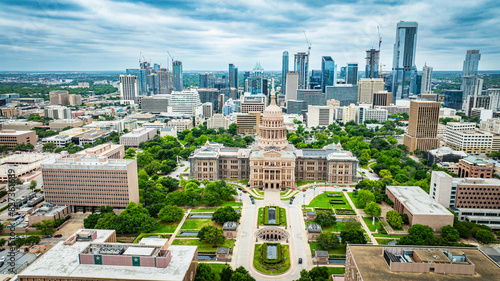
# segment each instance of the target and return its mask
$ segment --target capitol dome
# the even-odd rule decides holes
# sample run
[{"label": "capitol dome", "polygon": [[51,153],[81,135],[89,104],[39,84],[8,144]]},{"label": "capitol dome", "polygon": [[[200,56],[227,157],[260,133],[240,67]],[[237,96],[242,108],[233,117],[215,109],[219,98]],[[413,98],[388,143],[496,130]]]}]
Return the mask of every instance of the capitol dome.
[{"label": "capitol dome", "polygon": [[271,102],[269,106],[265,109],[263,113],[261,125],[259,127],[259,147],[262,148],[270,147],[274,147],[282,149],[287,146],[286,132],[286,128],[284,124],[284,120],[281,108],[275,104],[276,103],[274,92],[271,96]]}]

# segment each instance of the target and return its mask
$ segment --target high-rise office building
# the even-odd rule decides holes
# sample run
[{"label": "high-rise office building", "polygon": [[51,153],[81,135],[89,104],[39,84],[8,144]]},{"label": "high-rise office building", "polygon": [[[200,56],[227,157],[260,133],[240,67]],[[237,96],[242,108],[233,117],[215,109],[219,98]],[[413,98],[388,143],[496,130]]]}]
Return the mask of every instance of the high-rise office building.
[{"label": "high-rise office building", "polygon": [[215,82],[215,75],[212,73],[200,73],[199,76],[199,81],[200,85],[199,88],[207,88],[209,89],[214,88]]},{"label": "high-rise office building", "polygon": [[321,89],[322,75],[322,71],[320,70],[312,70],[309,82],[309,89]]},{"label": "high-rise office building", "polygon": [[183,89],[183,77],[182,62],[180,61],[173,61],[173,82],[175,91],[182,91]]},{"label": "high-rise office building", "polygon": [[379,78],[379,60],[380,50],[372,49],[366,51],[366,59],[365,74],[365,78]]},{"label": "high-rise office building", "polygon": [[129,75],[133,75],[137,76],[138,80],[139,88],[139,92],[142,94],[146,94],[148,90],[148,87],[146,79],[146,70],[144,69],[126,69],[126,74]]},{"label": "high-rise office building", "polygon": [[139,96],[139,90],[138,77],[134,75],[120,75],[120,86],[119,84],[120,96],[121,100],[126,100],[137,101]]},{"label": "high-rise office building", "polygon": [[322,73],[321,88],[324,93],[325,91],[325,87],[328,86],[332,86],[336,84],[337,76],[336,65],[334,60],[329,56],[323,56],[322,59],[321,69]]},{"label": "high-rise office building", "polygon": [[482,79],[478,78],[477,73],[478,75],[478,67],[479,61],[481,57],[479,50],[467,50],[466,56],[463,67],[462,82],[461,89],[463,92],[463,99],[466,100],[468,96],[475,95],[480,95],[482,91]]},{"label": "high-rise office building", "polygon": [[[340,68],[339,78],[343,79],[345,80],[346,78],[346,72],[347,67],[344,66]],[[344,82],[345,85],[345,81]]]},{"label": "high-rise office building", "polygon": [[357,104],[358,90],[358,85],[344,84],[337,84],[333,86],[327,86],[325,92],[325,99],[328,100],[334,99],[340,102],[340,106],[348,106],[351,104]]},{"label": "high-rise office building", "polygon": [[267,86],[268,81],[267,79],[260,77],[248,77],[246,83],[247,92],[248,92],[253,95],[258,94],[262,94],[267,95],[268,93],[268,84]]},{"label": "high-rise office building", "polygon": [[199,98],[201,103],[205,103],[209,102],[213,104],[213,106],[214,110],[218,110],[220,106],[219,105],[219,99],[220,91],[216,89],[198,89]]},{"label": "high-rise office building", "polygon": [[358,89],[358,103],[363,104],[361,103],[372,104],[373,102],[374,93],[385,90],[384,89],[385,84],[382,78],[363,78],[359,80]]},{"label": "high-rise office building", "polygon": [[358,83],[358,63],[349,63],[347,64],[346,73],[346,84],[350,84],[355,85]]},{"label": "high-rise office building", "polygon": [[281,90],[282,94],[286,95],[286,81],[287,75],[289,71],[289,55],[288,51],[284,51],[282,57],[282,71]]},{"label": "high-rise office building", "polygon": [[53,91],[50,91],[49,94],[50,101],[50,105],[68,105],[70,104],[69,93],[68,91],[62,90],[57,90]]},{"label": "high-rise office building", "polygon": [[260,63],[261,62],[257,62],[254,68],[253,69],[253,76],[256,77],[263,77],[264,75],[264,70]]},{"label": "high-rise office building", "polygon": [[395,105],[395,101],[401,99],[407,99],[410,93],[415,93],[416,89],[416,77],[417,73],[415,63],[416,46],[418,23],[416,22],[408,22],[400,21],[397,25],[396,36],[393,55],[393,78],[392,82],[393,102]]},{"label": "high-rise office building", "polygon": [[432,93],[432,79],[433,67],[430,67],[426,65],[424,65],[422,73],[421,89],[421,93],[425,94]]},{"label": "high-rise office building", "polygon": [[175,91],[171,93],[169,104],[172,108],[172,113],[182,113],[190,117],[193,113],[193,109],[201,105],[200,98],[198,91],[194,89],[189,90],[184,90],[179,92]]},{"label": "high-rise office building", "polygon": [[390,106],[390,105],[392,101],[392,94],[391,92],[383,91],[378,91],[380,92],[375,92],[373,95],[373,101],[372,105],[375,109],[375,106]]},{"label": "high-rise office building", "polygon": [[297,93],[299,76],[297,72],[295,71],[291,71],[287,73],[286,84],[286,93],[287,93],[285,98],[287,101],[290,100],[296,100],[297,98]]},{"label": "high-rise office building", "polygon": [[294,55],[294,69],[298,74],[298,89],[307,89],[308,85],[308,80],[309,74],[308,76],[309,68],[308,69],[309,61],[309,55],[304,52],[300,52]]},{"label": "high-rise office building", "polygon": [[229,64],[229,88],[233,88],[238,89],[238,68],[233,64]]},{"label": "high-rise office building", "polygon": [[417,149],[421,151],[433,149],[439,147],[439,138],[437,137],[437,133],[439,121],[440,108],[441,104],[440,102],[420,101],[410,101],[410,109],[408,131],[404,136],[404,144],[410,153]]},{"label": "high-rise office building", "polygon": [[169,88],[170,84],[169,78],[170,80],[170,74],[167,68],[161,68],[159,72],[157,73],[159,78],[158,81],[160,90],[160,94],[164,94],[163,95],[171,93]]}]

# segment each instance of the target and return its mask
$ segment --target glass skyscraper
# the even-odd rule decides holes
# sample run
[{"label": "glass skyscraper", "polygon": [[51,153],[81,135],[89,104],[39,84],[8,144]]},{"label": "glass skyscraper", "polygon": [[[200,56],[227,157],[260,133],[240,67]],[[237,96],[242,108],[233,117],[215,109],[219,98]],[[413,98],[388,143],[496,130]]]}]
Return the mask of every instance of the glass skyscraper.
[{"label": "glass skyscraper", "polygon": [[346,73],[346,84],[348,84],[357,85],[358,81],[358,63],[349,63],[347,64]]},{"label": "glass skyscraper", "polygon": [[410,93],[415,93],[416,89],[416,78],[417,72],[415,62],[416,47],[418,23],[416,22],[408,22],[400,21],[397,25],[396,37],[394,46],[393,59],[393,68],[392,66],[393,74],[392,86],[393,96],[393,103],[399,99],[407,99]]},{"label": "glass skyscraper", "polygon": [[129,75],[133,75],[137,76],[138,80],[138,85],[140,94],[142,95],[146,95],[148,91],[147,79],[146,74],[146,69],[126,69],[126,74]]},{"label": "glass skyscraper", "polygon": [[288,51],[284,51],[282,57],[282,71],[281,90],[282,94],[286,95],[286,77],[289,70],[289,55]]},{"label": "glass skyscraper", "polygon": [[229,64],[229,87],[232,88],[238,89],[238,68],[233,65],[235,64]]},{"label": "glass skyscraper", "polygon": [[183,81],[182,66],[182,62],[180,61],[173,61],[173,78],[174,90],[177,91],[182,91],[183,89]]},{"label": "glass skyscraper", "polygon": [[482,89],[476,90],[477,81],[478,66],[481,55],[480,56],[479,50],[467,50],[466,56],[463,67],[462,83],[461,88],[464,98],[468,96],[473,95],[478,92],[480,93]]},{"label": "glass skyscraper", "polygon": [[324,94],[325,90],[325,86],[332,86],[336,84],[337,76],[336,65],[334,60],[329,56],[323,56],[322,59],[321,69],[322,73],[321,88]]},{"label": "glass skyscraper", "polygon": [[309,55],[304,52],[300,52],[294,55],[294,71],[298,72],[298,89],[307,89],[308,83],[308,77],[309,77],[308,73]]}]

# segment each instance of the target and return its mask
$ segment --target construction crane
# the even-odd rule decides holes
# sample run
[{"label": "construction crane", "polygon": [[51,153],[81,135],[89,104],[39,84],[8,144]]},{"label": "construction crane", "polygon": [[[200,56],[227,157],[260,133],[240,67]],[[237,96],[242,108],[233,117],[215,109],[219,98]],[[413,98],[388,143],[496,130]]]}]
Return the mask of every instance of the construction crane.
[{"label": "construction crane", "polygon": [[381,38],[379,26],[377,26],[379,40],[378,44],[379,48],[379,51],[381,46],[382,40],[382,36]]},{"label": "construction crane", "polygon": [[310,55],[311,45],[311,44],[308,39],[306,33],[304,29],[303,31],[307,45],[308,45],[308,55]]}]

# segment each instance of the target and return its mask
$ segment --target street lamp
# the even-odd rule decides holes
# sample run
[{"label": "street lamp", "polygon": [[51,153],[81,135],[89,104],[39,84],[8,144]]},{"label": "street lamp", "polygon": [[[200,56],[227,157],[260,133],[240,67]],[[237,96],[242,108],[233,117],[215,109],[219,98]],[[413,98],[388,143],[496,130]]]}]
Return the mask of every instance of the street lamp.
[{"label": "street lamp", "polygon": [[305,209],[305,193],[303,193],[303,209]]}]

